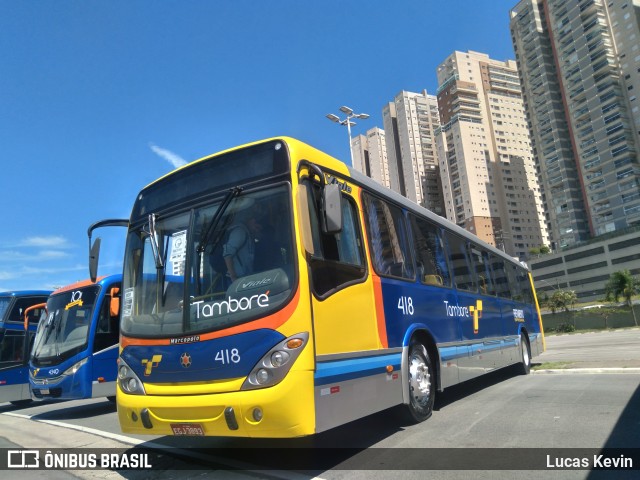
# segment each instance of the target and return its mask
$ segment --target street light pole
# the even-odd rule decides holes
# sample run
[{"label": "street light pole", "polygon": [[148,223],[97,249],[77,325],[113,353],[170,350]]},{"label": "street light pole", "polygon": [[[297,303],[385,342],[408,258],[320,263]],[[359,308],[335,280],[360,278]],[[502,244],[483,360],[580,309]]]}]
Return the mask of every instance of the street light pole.
[{"label": "street light pole", "polygon": [[365,113],[356,113],[350,108],[346,106],[341,106],[340,111],[347,115],[345,119],[340,119],[337,115],[333,114],[327,114],[326,117],[331,121],[347,127],[351,164],[353,167],[353,154],[351,142],[351,125],[355,125],[356,123],[351,121],[352,118],[366,119],[369,118],[369,115]]}]

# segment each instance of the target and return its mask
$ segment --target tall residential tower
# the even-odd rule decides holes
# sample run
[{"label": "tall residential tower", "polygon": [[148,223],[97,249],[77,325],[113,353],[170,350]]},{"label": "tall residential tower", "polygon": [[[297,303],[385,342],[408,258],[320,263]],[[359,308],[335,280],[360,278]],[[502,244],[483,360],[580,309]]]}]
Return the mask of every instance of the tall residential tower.
[{"label": "tall residential tower", "polygon": [[640,0],[523,0],[511,10],[511,32],[523,89],[523,94],[536,162],[541,176],[553,246],[567,247],[596,236],[640,224],[640,164],[638,160],[638,146],[640,142],[640,101],[636,97],[640,92]]},{"label": "tall residential tower", "polygon": [[353,154],[353,167],[389,189],[390,188],[389,171],[385,134],[384,130],[375,127],[367,131],[365,135],[358,135],[351,140],[351,146]]},{"label": "tall residential tower", "polygon": [[548,243],[542,198],[537,179],[515,61],[494,61],[485,54],[470,51],[465,53],[456,51],[438,67],[438,97],[441,125],[436,131],[436,138],[447,218],[488,242],[521,259],[527,259],[530,249]]},{"label": "tall residential tower", "polygon": [[444,216],[439,178],[439,169],[433,131],[439,126],[437,99],[425,91],[418,93],[402,91],[383,108],[383,120],[389,165],[390,187],[402,195],[440,215]]}]

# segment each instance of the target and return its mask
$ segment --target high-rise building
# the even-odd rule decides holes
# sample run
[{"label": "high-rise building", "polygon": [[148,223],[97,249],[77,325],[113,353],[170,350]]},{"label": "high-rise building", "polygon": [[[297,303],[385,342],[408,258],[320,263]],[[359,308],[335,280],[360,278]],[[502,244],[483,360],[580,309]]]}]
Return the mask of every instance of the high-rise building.
[{"label": "high-rise building", "polygon": [[351,146],[353,154],[353,167],[384,186],[390,189],[389,170],[389,165],[387,159],[387,152],[385,134],[384,130],[375,127],[367,131],[365,135],[358,135],[351,140]]},{"label": "high-rise building", "polygon": [[523,89],[523,95],[535,157],[541,177],[552,242],[556,248],[567,247],[596,236],[640,224],[640,165],[637,157],[640,138],[640,86],[640,0],[522,0],[511,10],[511,32]]},{"label": "high-rise building", "polygon": [[436,131],[436,138],[447,218],[493,245],[516,257],[527,259],[530,249],[549,244],[541,193],[538,183],[520,89],[520,84],[515,62],[494,60],[484,53],[456,51],[438,66],[437,73],[439,87],[437,95],[441,125]]},{"label": "high-rise building", "polygon": [[439,178],[439,169],[433,131],[439,126],[438,106],[436,96],[426,94],[426,90],[421,93],[402,91],[389,103],[383,109],[383,123],[386,137],[387,153],[389,164],[390,188],[413,201],[440,215],[444,215]]}]

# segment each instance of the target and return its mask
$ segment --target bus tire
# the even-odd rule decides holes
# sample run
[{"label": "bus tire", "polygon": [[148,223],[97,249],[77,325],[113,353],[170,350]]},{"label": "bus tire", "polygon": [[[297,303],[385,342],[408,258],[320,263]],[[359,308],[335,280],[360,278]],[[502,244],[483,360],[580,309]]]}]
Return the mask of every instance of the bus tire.
[{"label": "bus tire", "polygon": [[408,364],[408,370],[409,402],[406,408],[409,420],[417,423],[425,421],[432,415],[435,398],[435,376],[434,371],[430,357],[424,345],[416,341],[412,341],[409,349]]},{"label": "bus tire", "polygon": [[522,375],[527,375],[530,373],[531,363],[531,357],[529,343],[525,335],[521,333],[520,340],[520,346],[521,360],[519,366],[519,373]]}]

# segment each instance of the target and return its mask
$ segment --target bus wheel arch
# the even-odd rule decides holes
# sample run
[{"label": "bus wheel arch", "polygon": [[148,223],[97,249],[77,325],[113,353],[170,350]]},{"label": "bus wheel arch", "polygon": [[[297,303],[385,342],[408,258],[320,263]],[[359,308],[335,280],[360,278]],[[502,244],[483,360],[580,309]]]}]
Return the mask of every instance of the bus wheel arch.
[{"label": "bus wheel arch", "polygon": [[436,390],[439,384],[437,366],[439,364],[437,350],[435,343],[427,331],[423,330],[417,330],[412,333],[405,349],[406,353],[403,359],[403,406],[405,413],[405,418],[413,423],[417,423],[427,420],[433,412]]}]

